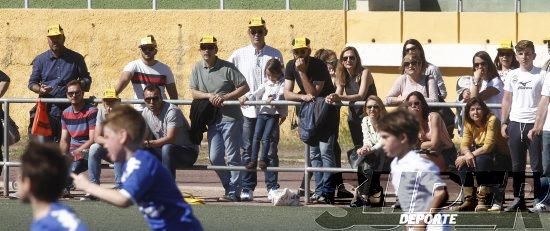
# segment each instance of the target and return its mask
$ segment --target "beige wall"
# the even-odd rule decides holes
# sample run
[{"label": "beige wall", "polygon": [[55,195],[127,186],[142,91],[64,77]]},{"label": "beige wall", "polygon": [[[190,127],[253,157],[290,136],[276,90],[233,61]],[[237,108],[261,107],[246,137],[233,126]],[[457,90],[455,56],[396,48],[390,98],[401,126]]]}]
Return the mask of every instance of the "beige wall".
[{"label": "beige wall", "polygon": [[[212,10],[180,11],[162,10],[156,11],[144,10],[0,10],[0,69],[7,73],[12,79],[11,85],[5,97],[37,97],[27,89],[27,83],[31,70],[31,63],[35,56],[48,49],[45,35],[48,23],[61,23],[67,37],[66,46],[82,54],[85,58],[93,80],[90,94],[99,96],[104,88],[116,86],[122,69],[128,62],[139,57],[137,46],[139,39],[148,34],[154,34],[159,44],[159,51],[157,58],[171,67],[176,77],[176,83],[180,98],[189,98],[188,81],[192,65],[199,60],[198,41],[203,34],[212,34],[218,38],[220,50],[219,57],[226,59],[234,49],[250,44],[246,33],[248,20],[254,16],[262,16],[266,19],[269,32],[267,39],[268,44],[281,50],[286,60],[291,59],[290,44],[292,38],[298,36],[308,36],[312,41],[312,49],[329,48],[339,51],[344,45],[344,11],[222,11]],[[28,125],[28,111],[32,105],[17,105],[11,107],[11,114],[22,129]],[[122,94],[123,98],[133,97],[133,90],[129,86]]]},{"label": "beige wall", "polygon": [[[400,43],[409,38],[416,38],[425,44],[429,38],[434,43],[472,43],[483,44],[487,38],[494,44],[503,39],[532,39],[537,45],[550,34],[539,32],[541,28],[532,26],[550,20],[550,13],[489,13],[417,12],[368,12],[349,11],[346,16],[343,11],[302,11],[192,10],[47,10],[1,9],[0,14],[0,68],[13,79],[6,97],[36,97],[26,88],[33,58],[38,54],[48,49],[45,36],[47,24],[60,23],[65,29],[68,47],[84,55],[93,79],[91,94],[98,96],[104,88],[114,87],[125,64],[139,57],[137,46],[139,39],[148,34],[154,34],[159,44],[158,59],[168,64],[175,74],[180,98],[189,98],[188,81],[192,65],[200,59],[197,42],[202,34],[213,34],[218,38],[221,58],[227,58],[232,51],[249,43],[246,33],[247,22],[251,16],[262,16],[266,19],[269,31],[267,38],[268,44],[281,50],[286,60],[291,59],[290,42],[294,36],[308,36],[312,41],[312,49],[329,48],[338,52],[348,42],[371,43],[373,38],[376,43]],[[383,99],[397,76],[397,67],[371,67],[380,95]],[[452,101],[457,98],[454,90],[457,77],[471,72],[466,68],[442,68],[449,94],[448,100]],[[11,107],[11,114],[22,129],[27,126],[29,105],[19,104]],[[128,99],[133,94],[129,86],[121,96]],[[283,133],[290,133],[289,129],[283,129]]]}]

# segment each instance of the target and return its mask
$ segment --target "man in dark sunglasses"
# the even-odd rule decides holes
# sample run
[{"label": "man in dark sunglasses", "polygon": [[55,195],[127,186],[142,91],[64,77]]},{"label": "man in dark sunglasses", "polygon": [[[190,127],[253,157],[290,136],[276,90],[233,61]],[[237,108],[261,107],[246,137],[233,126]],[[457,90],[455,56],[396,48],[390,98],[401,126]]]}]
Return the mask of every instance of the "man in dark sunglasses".
[{"label": "man in dark sunglasses", "polygon": [[[178,94],[175,83],[174,75],[169,66],[155,59],[155,57],[158,51],[157,46],[157,41],[153,35],[148,35],[140,40],[139,49],[141,55],[140,59],[132,61],[125,66],[120,78],[119,82],[115,89],[116,94],[120,94],[127,86],[131,80],[136,99],[143,99],[143,89],[150,84],[158,86],[161,90],[161,98],[166,99],[166,92],[171,99],[178,99]],[[145,105],[138,104],[134,106],[138,111],[142,111]]]},{"label": "man in dark sunglasses", "polygon": [[147,85],[144,90],[144,98],[146,106],[143,111],[142,114],[150,131],[150,135],[144,142],[144,147],[148,149],[162,161],[163,166],[169,170],[174,180],[176,176],[175,173],[176,167],[191,167],[196,162],[199,151],[199,147],[191,142],[189,136],[190,125],[179,108],[175,105],[167,103],[162,100],[159,87],[155,85]]},{"label": "man in dark sunglasses", "polygon": [[[303,37],[293,39],[292,44],[294,59],[289,61],[286,66],[285,73],[285,81],[284,96],[286,100],[305,102],[315,101],[315,97],[325,97],[334,92],[335,88],[331,82],[331,78],[327,67],[325,63],[319,59],[309,56],[311,52],[310,43],[310,39]],[[315,167],[336,167],[335,161],[334,146],[337,138],[336,136],[339,123],[339,112],[337,108],[332,106],[328,106],[327,116],[324,124],[317,125],[320,129],[315,133],[319,139],[314,143],[317,145],[310,145],[311,166]],[[316,186],[315,193],[312,197],[313,202],[332,204],[334,202],[335,186],[332,179],[332,173],[315,172]],[[301,91],[294,93],[294,87],[296,83]]]},{"label": "man in dark sunglasses", "polygon": [[[61,132],[60,147],[61,151],[69,156],[73,159],[71,166],[71,172],[77,174],[84,172],[88,169],[88,153],[90,146],[94,143],[95,127],[96,126],[97,108],[84,101],[84,92],[79,81],[74,80],[67,83],[67,90],[66,97],[69,99],[71,106],[64,110],[61,117]],[[72,180],[69,176],[69,183],[67,187],[66,196],[70,190],[72,184]]]},{"label": "man in dark sunglasses", "polygon": [[[216,56],[218,50],[217,43],[217,39],[211,35],[206,35],[201,38],[200,43],[200,51],[203,59],[197,62],[193,68],[189,85],[194,100],[207,100],[214,106],[220,108],[221,114],[214,123],[208,125],[208,131],[209,155],[212,165],[221,166],[242,166],[242,162],[240,153],[242,132],[242,113],[239,107],[234,105],[224,106],[224,101],[229,100],[236,100],[249,91],[249,87],[245,78],[237,68],[231,63],[221,59]],[[219,198],[220,201],[240,201],[241,180],[239,171],[218,171],[217,173],[225,190],[225,195]]]},{"label": "man in dark sunglasses", "polygon": [[[266,45],[265,37],[268,33],[265,20],[261,17],[253,17],[248,22],[248,36],[250,40],[250,44],[233,52],[228,61],[234,64],[245,77],[250,90],[246,95],[250,95],[258,89],[261,85],[267,81],[267,77],[264,70],[267,62],[271,59],[275,58],[283,63],[283,58],[280,51],[270,46]],[[243,150],[242,157],[243,164],[247,165],[251,160],[252,144],[258,112],[257,106],[241,106],[241,110],[243,114],[242,149]],[[257,172],[253,171],[251,172],[241,172],[243,189],[241,195],[241,201],[253,201],[253,193],[257,185]],[[272,165],[278,163],[277,146],[279,139],[279,128],[274,128],[275,133],[272,134],[270,152],[266,161],[269,167],[275,167]],[[266,186],[269,193],[270,192],[280,187],[277,183],[277,172],[266,172],[265,177],[268,182]],[[277,122],[275,126],[280,126]]]},{"label": "man in dark sunglasses", "polygon": [[[73,80],[80,80],[83,90],[88,91],[92,81],[84,59],[82,55],[64,46],[65,37],[63,28],[58,24],[53,24],[48,27],[46,36],[49,49],[36,57],[32,63],[33,68],[28,83],[28,88],[35,93],[41,98],[65,98],[67,91],[67,83]],[[63,103],[48,103],[48,114],[53,134],[51,137],[46,137],[46,140],[58,142],[61,135],[61,129],[60,120],[62,111],[70,105]],[[31,131],[32,122],[34,119],[36,108],[33,108],[30,112],[30,124],[29,131]]]}]

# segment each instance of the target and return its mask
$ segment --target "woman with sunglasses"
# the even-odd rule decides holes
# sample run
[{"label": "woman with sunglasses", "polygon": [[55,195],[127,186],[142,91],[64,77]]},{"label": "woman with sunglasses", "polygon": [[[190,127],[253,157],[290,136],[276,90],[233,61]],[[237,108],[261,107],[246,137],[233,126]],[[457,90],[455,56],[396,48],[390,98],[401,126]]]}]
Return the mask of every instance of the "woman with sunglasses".
[{"label": "woman with sunglasses", "polygon": [[424,95],[417,91],[409,93],[405,100],[405,105],[412,114],[416,117],[420,124],[419,141],[418,147],[422,150],[426,158],[430,159],[439,167],[442,172],[446,171],[449,165],[454,165],[457,153],[454,145],[448,133],[444,122],[438,112],[430,112]]},{"label": "woman with sunglasses", "polygon": [[386,99],[386,104],[396,106],[406,102],[404,97],[413,92],[418,92],[423,95],[426,101],[433,102],[438,101],[437,88],[436,82],[434,78],[424,74],[425,63],[422,60],[418,54],[406,54],[402,61],[401,69],[403,70],[403,74],[397,78],[389,92]]},{"label": "woman with sunglasses", "polygon": [[[363,67],[361,61],[358,51],[353,47],[345,47],[340,55],[340,61],[337,66],[336,73],[337,80],[336,83],[336,92],[327,96],[327,102],[354,101],[361,101],[372,95],[377,95],[377,93],[372,74],[368,69]],[[354,146],[362,146],[363,135],[360,129],[361,125],[361,119],[363,116],[364,107],[354,107],[350,106],[348,109],[348,126],[350,131]]]},{"label": "woman with sunglasses", "polygon": [[[418,40],[414,39],[410,39],[404,42],[402,51],[402,55],[403,59],[407,54],[417,54],[420,58],[423,63],[425,68],[424,73],[427,76],[432,76],[435,80],[438,91],[438,95],[441,99],[445,99],[447,95],[447,92],[445,84],[443,80],[442,75],[438,67],[430,63],[426,60],[424,51],[422,46]],[[404,70],[401,71],[402,75]]]},{"label": "woman with sunglasses", "polygon": [[358,159],[358,187],[355,196],[350,205],[351,207],[370,206],[368,205],[381,206],[384,199],[382,189],[380,185],[380,179],[381,171],[387,170],[388,165],[391,161],[386,156],[383,149],[383,142],[378,132],[378,123],[381,118],[387,114],[387,112],[381,99],[375,95],[371,95],[367,97],[364,109],[365,118],[363,117],[361,125],[363,137],[363,144],[361,148],[357,149]]},{"label": "woman with sunglasses", "polygon": [[497,50],[497,56],[494,60],[494,64],[501,79],[503,83],[504,82],[507,74],[509,71],[514,69],[519,68],[519,63],[516,58],[512,43],[510,40],[509,42],[503,43],[501,45]]},{"label": "woman with sunglasses", "polygon": [[[500,79],[499,74],[488,53],[484,51],[480,51],[475,53],[472,59],[472,64],[473,76],[471,79],[470,91],[471,97],[478,97],[482,100],[487,103],[500,104],[502,101],[504,90],[503,92],[504,82]],[[496,108],[495,109],[491,109],[492,113],[500,119],[501,110]]]},{"label": "woman with sunglasses", "polygon": [[[465,128],[463,137],[460,147],[460,156],[456,159],[455,164],[460,173],[462,181],[463,197],[463,204],[453,209],[457,211],[487,211],[491,205],[491,186],[503,183],[504,179],[503,173],[510,162],[510,152],[505,140],[500,133],[500,121],[496,115],[492,114],[487,106],[480,97],[473,97],[467,103],[465,107]],[[504,200],[504,189],[495,192],[492,211],[500,211]],[[477,194],[474,185],[474,174],[478,185]]]}]

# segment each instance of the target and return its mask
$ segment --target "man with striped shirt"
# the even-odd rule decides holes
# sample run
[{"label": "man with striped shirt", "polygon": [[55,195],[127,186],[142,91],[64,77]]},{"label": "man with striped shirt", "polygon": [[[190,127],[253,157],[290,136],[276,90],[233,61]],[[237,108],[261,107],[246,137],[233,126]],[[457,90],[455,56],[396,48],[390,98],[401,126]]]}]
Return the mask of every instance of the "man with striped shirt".
[{"label": "man with striped shirt", "polygon": [[[249,87],[250,91],[243,96],[249,98],[250,95],[258,89],[260,85],[267,81],[265,74],[265,65],[270,59],[275,58],[283,63],[282,55],[280,51],[265,44],[265,37],[268,32],[265,21],[262,17],[253,17],[248,24],[248,33],[251,44],[244,47],[240,48],[233,52],[228,61],[232,62],[244,76]],[[256,121],[258,110],[257,106],[242,106],[243,119],[242,146],[243,151],[242,156],[242,163],[245,165],[251,161],[252,141],[255,129]],[[253,192],[257,184],[257,172],[242,172],[242,187],[241,200],[245,201],[249,201],[253,200]],[[277,146],[279,139],[278,128],[273,128],[275,132],[271,141],[267,162],[269,166],[278,166]],[[268,182],[277,182],[277,172],[266,172],[266,178],[267,190],[270,191],[279,188],[278,184]]]},{"label": "man with striped shirt", "polygon": [[[61,151],[73,157],[73,161],[71,167],[71,172],[78,174],[87,170],[88,166],[86,156],[89,148],[94,142],[94,134],[96,122],[97,108],[84,101],[83,96],[84,96],[81,84],[78,80],[72,80],[67,85],[67,98],[70,100],[71,106],[67,108],[62,112],[61,119],[61,134],[60,147]],[[72,181],[70,177],[69,186],[72,185]]]},{"label": "man with striped shirt", "polygon": [[[144,88],[148,85],[157,85],[161,90],[161,95],[163,99],[166,99],[166,92],[171,99],[178,99],[178,94],[175,83],[174,76],[170,68],[165,64],[155,59],[155,55],[157,54],[157,43],[153,35],[148,35],[140,40],[140,44],[141,58],[128,63],[124,68],[119,82],[115,90],[117,95],[121,93],[131,81],[135,94],[136,99],[144,99]],[[144,105],[142,104],[135,105],[135,109],[139,111],[143,111]]]}]

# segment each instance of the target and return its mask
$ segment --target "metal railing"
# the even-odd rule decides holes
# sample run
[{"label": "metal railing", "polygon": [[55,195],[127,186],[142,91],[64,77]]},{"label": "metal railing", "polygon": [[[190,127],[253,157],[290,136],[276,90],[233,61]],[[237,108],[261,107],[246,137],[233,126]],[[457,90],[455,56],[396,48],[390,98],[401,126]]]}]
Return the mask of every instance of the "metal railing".
[{"label": "metal railing", "polygon": [[[343,2],[343,8],[344,10],[348,10],[350,9],[350,5],[349,0],[342,0]],[[24,4],[23,4],[25,9],[31,8],[31,0],[23,0]],[[158,9],[157,4],[157,0],[151,0],[151,8],[152,10],[156,10]],[[225,0],[219,0],[219,9],[224,11],[225,7]],[[291,10],[291,0],[285,0],[285,9],[287,10]],[[93,0],[86,0],[87,2],[87,9],[93,9],[92,6]]]},{"label": "metal railing", "polygon": [[[303,172],[305,179],[308,179],[309,172],[343,172],[356,173],[358,169],[344,168],[327,168],[311,167],[307,165],[310,161],[309,156],[309,148],[306,144],[304,155],[304,168],[278,167],[269,167],[264,171],[291,172]],[[7,123],[10,111],[10,104],[15,103],[35,103],[39,100],[35,98],[0,98],[0,102],[3,104],[4,114],[4,128],[3,132],[4,138],[3,143],[7,145],[8,139],[9,122]],[[9,146],[4,144],[3,148],[4,155],[1,164],[3,168],[4,192],[4,196],[9,195],[9,167],[19,167],[21,162],[11,162],[9,159]],[[243,166],[215,166],[210,165],[202,167],[190,169],[209,170],[221,170],[244,171],[259,171],[256,169],[247,169]],[[301,105],[301,102],[289,101],[273,101],[269,103],[266,101],[247,101],[244,105]],[[446,103],[436,102],[427,104],[431,107],[441,107],[464,108],[465,103]],[[62,98],[41,98],[39,101],[49,103],[69,103],[68,99]],[[177,105],[191,105],[192,100],[164,100],[165,102]],[[344,101],[339,105],[344,106],[360,107],[364,105],[365,101],[350,102]],[[304,183],[305,192],[304,203],[307,204],[309,200],[309,181],[305,180]],[[124,99],[121,103],[132,104],[143,104],[144,100],[130,99]],[[225,101],[224,106],[236,106],[240,105],[239,101]],[[491,108],[500,108],[501,104],[486,104]],[[102,99],[87,99],[88,102],[100,103]]]}]

